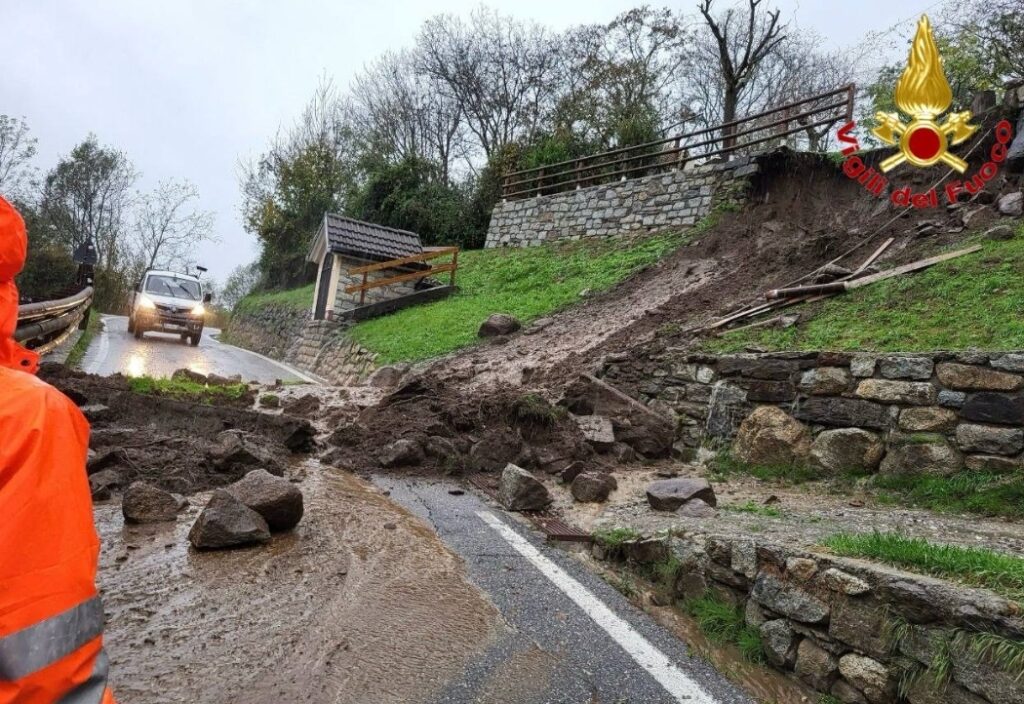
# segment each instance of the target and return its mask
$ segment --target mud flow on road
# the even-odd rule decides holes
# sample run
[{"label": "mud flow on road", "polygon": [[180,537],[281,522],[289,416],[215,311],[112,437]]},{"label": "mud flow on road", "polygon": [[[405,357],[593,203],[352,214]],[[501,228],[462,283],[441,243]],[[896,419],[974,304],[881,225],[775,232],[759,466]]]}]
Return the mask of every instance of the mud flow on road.
[{"label": "mud flow on road", "polygon": [[170,702],[276,704],[283,702],[394,703],[426,701],[492,640],[501,622],[495,609],[464,576],[458,560],[424,524],[369,485],[351,475],[308,461],[290,469],[305,492],[306,517],[292,533],[277,536],[270,546],[214,553],[189,550],[186,533],[206,496],[194,495],[187,515],[161,527],[125,525],[117,504],[99,505],[95,514],[103,546],[99,579],[108,616],[106,635],[119,703],[153,704]]}]

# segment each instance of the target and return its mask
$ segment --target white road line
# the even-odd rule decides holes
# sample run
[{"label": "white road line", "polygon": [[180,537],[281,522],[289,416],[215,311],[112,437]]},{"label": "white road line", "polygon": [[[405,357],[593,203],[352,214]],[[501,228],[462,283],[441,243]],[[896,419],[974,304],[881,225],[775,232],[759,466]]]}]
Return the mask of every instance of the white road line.
[{"label": "white road line", "polygon": [[230,347],[261,359],[272,364],[309,383],[319,385],[323,382],[318,379],[310,376],[288,365],[253,351],[227,343],[223,343],[218,339],[210,337],[211,340],[225,347]]},{"label": "white road line", "polygon": [[109,348],[108,334],[105,320],[106,316],[102,316],[100,320],[104,320],[100,332],[96,350],[92,361],[84,371],[90,374],[97,374],[107,356]]},{"label": "white road line", "polygon": [[688,704],[714,704],[717,700],[675,666],[669,658],[577,581],[550,560],[541,554],[539,550],[490,512],[477,510],[476,515],[494,530],[574,602],[670,694],[678,701]]}]

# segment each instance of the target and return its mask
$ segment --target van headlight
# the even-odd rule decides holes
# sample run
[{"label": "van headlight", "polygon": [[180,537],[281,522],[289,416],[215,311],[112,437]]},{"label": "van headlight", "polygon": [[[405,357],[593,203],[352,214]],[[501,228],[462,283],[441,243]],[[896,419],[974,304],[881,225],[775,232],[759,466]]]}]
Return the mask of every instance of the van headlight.
[{"label": "van headlight", "polygon": [[156,307],[154,302],[150,299],[144,295],[139,296],[139,307],[152,310]]},{"label": "van headlight", "polygon": [[191,314],[194,316],[200,317],[205,315],[205,307],[201,303],[194,306],[191,310]]}]

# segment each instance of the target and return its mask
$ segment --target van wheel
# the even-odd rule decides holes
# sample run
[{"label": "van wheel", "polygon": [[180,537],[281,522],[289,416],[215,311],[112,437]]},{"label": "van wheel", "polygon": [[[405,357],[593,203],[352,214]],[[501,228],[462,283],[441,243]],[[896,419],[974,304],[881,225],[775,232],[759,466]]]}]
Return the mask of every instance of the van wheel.
[{"label": "van wheel", "polygon": [[189,334],[182,333],[180,336],[180,340],[183,344],[189,341]]},{"label": "van wheel", "polygon": [[143,339],[144,331],[142,327],[135,325],[133,331],[134,338],[137,340]]},{"label": "van wheel", "polygon": [[133,317],[129,316],[127,327],[128,334],[133,334],[135,330],[135,323]]},{"label": "van wheel", "polygon": [[194,347],[198,346],[201,339],[201,332],[190,336],[190,344]]}]

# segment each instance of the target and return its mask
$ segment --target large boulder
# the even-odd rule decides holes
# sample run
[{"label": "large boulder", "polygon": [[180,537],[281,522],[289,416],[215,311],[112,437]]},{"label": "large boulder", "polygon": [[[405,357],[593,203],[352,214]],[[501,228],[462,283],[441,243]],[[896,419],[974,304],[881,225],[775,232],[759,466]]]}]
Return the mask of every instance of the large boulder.
[{"label": "large boulder", "polygon": [[610,474],[588,471],[577,475],[573,480],[571,486],[571,492],[574,499],[580,502],[605,502],[612,491],[617,488],[617,482]]},{"label": "large boulder", "polygon": [[418,442],[403,437],[383,447],[379,454],[379,460],[382,467],[389,468],[421,464],[424,458],[424,451]]},{"label": "large boulder", "polygon": [[255,470],[245,475],[242,479],[227,487],[226,491],[263,517],[271,531],[291,530],[301,520],[304,510],[303,495],[299,488],[286,479],[272,475],[264,470]]},{"label": "large boulder", "polygon": [[487,433],[471,447],[469,454],[470,462],[474,468],[483,471],[497,471],[518,457],[522,449],[522,439],[517,435],[510,433],[494,430]]},{"label": "large boulder", "polygon": [[589,443],[596,450],[603,452],[610,450],[615,443],[615,435],[612,421],[606,417],[597,415],[581,416],[572,415],[572,418],[578,426],[585,441]]},{"label": "large boulder", "polygon": [[552,499],[546,487],[534,476],[526,470],[510,462],[504,469],[500,478],[498,497],[499,502],[505,509],[513,511],[536,511],[545,509],[551,503]]},{"label": "large boulder", "polygon": [[884,453],[884,446],[876,434],[857,428],[845,428],[821,432],[814,440],[810,455],[812,464],[831,473],[837,473],[849,470],[873,472],[878,466]]},{"label": "large boulder", "polygon": [[125,521],[131,523],[146,523],[175,521],[182,506],[181,500],[168,492],[141,481],[136,481],[129,485],[122,499],[122,511]]},{"label": "large boulder", "polygon": [[246,506],[231,494],[224,490],[216,490],[208,503],[196,520],[189,533],[189,541],[196,549],[221,549],[268,542],[271,537],[269,526],[260,514]]},{"label": "large boulder", "polygon": [[250,468],[262,468],[273,474],[280,476],[284,473],[283,465],[270,449],[254,435],[240,430],[227,430],[218,434],[216,440],[209,453],[214,466],[222,471],[234,471],[242,474]]},{"label": "large boulder", "polygon": [[508,335],[519,330],[522,327],[520,321],[511,315],[497,313],[489,316],[481,325],[478,331],[478,336],[482,338],[487,338]]},{"label": "large boulder", "polygon": [[1003,195],[998,199],[997,204],[998,210],[1002,215],[1014,217],[1020,217],[1024,212],[1024,193],[1018,191]]},{"label": "large boulder", "polygon": [[649,504],[654,510],[674,511],[693,499],[700,499],[709,506],[717,506],[717,500],[713,488],[706,480],[698,478],[674,478],[654,481],[646,488],[646,496]]},{"label": "large boulder", "polygon": [[732,449],[735,458],[746,464],[775,466],[801,464],[805,461],[810,451],[811,443],[811,434],[807,427],[775,406],[761,406],[756,409],[742,422]]}]

